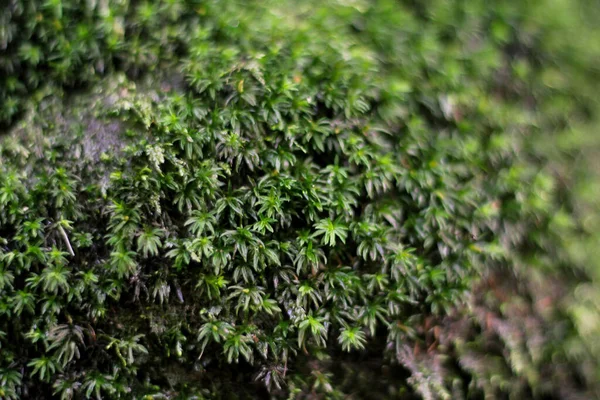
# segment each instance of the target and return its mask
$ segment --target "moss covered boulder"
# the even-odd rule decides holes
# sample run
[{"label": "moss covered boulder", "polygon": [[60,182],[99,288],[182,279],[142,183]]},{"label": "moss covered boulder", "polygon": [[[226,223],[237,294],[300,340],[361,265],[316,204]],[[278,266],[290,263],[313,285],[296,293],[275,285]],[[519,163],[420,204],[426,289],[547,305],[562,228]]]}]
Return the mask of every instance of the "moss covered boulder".
[{"label": "moss covered boulder", "polygon": [[208,398],[588,399],[598,395],[600,349],[594,338],[600,331],[599,265],[592,252],[599,240],[598,169],[591,162],[597,153],[599,44],[592,5],[554,0],[539,2],[353,1],[262,2],[204,1],[10,1],[0,20],[1,123],[0,166],[0,398],[132,398],[143,399]]}]

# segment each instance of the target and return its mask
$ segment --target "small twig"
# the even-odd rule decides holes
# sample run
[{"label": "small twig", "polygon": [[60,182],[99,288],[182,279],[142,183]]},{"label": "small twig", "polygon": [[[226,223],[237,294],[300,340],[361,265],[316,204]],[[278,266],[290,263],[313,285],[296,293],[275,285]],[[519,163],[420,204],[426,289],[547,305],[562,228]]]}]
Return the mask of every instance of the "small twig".
[{"label": "small twig", "polygon": [[58,228],[67,246],[69,252],[71,256],[75,256],[73,249],[71,245],[68,237],[66,232],[60,224],[59,223]]}]

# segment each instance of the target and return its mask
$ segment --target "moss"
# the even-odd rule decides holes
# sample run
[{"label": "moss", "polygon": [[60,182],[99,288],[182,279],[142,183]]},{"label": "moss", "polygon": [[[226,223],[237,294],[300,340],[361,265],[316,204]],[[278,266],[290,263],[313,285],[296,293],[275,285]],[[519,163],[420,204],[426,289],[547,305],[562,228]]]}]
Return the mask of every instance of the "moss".
[{"label": "moss", "polygon": [[581,175],[564,167],[580,153],[594,154],[579,141],[564,143],[568,134],[597,124],[596,44],[583,49],[555,33],[576,31],[593,39],[594,27],[576,23],[577,7],[547,0],[562,16],[547,16],[542,5],[517,2],[503,4],[428,2],[232,2],[18,2],[10,2],[0,41],[5,50],[0,65],[6,76],[0,94],[8,99],[0,116],[7,129],[0,142],[0,324],[2,396],[10,398],[101,398],[258,398],[559,398],[597,395],[599,353],[591,338],[598,324],[583,325],[581,315],[598,316],[593,295],[577,301],[585,287],[594,287],[595,272],[572,243],[595,241],[584,205],[569,185]]}]

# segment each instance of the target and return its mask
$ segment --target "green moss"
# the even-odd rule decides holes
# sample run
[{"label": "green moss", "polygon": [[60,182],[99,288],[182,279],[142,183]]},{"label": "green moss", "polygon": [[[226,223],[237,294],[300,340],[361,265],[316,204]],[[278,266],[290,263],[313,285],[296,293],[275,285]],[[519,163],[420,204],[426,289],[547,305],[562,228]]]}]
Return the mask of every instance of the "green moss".
[{"label": "green moss", "polygon": [[[0,34],[3,107],[0,119],[8,128],[0,143],[0,380],[3,396],[10,398],[80,398],[232,398],[266,396],[278,398],[556,398],[597,395],[599,349],[590,343],[598,323],[582,324],[581,315],[597,318],[592,296],[572,301],[596,276],[568,239],[594,240],[578,200],[565,184],[578,176],[563,169],[583,145],[564,143],[564,135],[595,123],[598,113],[594,60],[600,53],[595,42],[583,49],[555,32],[577,31],[582,37],[594,38],[593,28],[575,22],[576,7],[552,0],[539,4],[430,1],[419,3],[382,0],[371,2],[127,2],[10,2]],[[560,16],[541,14],[550,5]]]}]

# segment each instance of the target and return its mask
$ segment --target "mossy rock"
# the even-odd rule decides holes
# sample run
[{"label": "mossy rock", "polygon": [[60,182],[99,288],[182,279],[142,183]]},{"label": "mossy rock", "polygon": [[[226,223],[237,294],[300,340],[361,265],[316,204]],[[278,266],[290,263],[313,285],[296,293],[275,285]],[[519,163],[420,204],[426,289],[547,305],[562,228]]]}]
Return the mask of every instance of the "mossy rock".
[{"label": "mossy rock", "polygon": [[[594,247],[597,205],[570,188],[573,183],[597,179],[586,164],[599,144],[586,132],[598,125],[597,72],[592,67],[600,52],[594,44],[584,49],[555,33],[577,31],[581,37],[594,38],[595,27],[577,20],[578,6],[550,0],[543,4],[429,1],[425,2],[218,2],[12,2],[2,18],[0,70],[6,75],[0,94],[9,100],[0,114],[5,129],[0,144],[0,391],[6,398],[427,398],[589,398],[597,395],[599,348],[593,342],[600,315],[594,292],[597,271],[581,253]],[[551,5],[558,15],[543,11]]]}]

